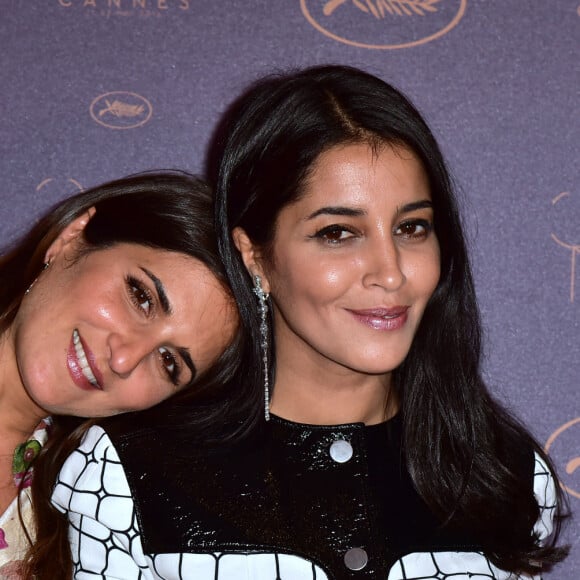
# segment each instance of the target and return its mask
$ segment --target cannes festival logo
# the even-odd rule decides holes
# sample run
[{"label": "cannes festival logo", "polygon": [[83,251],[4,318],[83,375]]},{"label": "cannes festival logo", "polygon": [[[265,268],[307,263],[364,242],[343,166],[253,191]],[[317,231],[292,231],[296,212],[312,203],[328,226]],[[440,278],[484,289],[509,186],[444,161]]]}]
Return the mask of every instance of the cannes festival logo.
[{"label": "cannes festival logo", "polygon": [[562,487],[571,495],[580,499],[580,454],[580,417],[576,417],[556,429],[549,438],[545,446],[546,452],[549,452],[558,469]]},{"label": "cannes festival logo", "polygon": [[153,111],[151,103],[144,97],[138,94],[131,92],[116,91],[103,94],[94,99],[90,106],[90,113],[92,118],[101,125],[111,129],[132,129],[143,125],[149,121]]},{"label": "cannes festival logo", "polygon": [[300,0],[302,12],[310,24],[324,35],[340,42],[353,46],[371,49],[391,49],[408,48],[426,43],[445,35],[457,25],[465,13],[467,0]]},{"label": "cannes festival logo", "polygon": [[570,302],[574,302],[575,298],[576,272],[576,262],[577,258],[580,254],[580,196],[571,194],[570,192],[563,192],[552,199],[554,230],[551,234],[551,238],[556,244],[569,253],[570,265]]}]

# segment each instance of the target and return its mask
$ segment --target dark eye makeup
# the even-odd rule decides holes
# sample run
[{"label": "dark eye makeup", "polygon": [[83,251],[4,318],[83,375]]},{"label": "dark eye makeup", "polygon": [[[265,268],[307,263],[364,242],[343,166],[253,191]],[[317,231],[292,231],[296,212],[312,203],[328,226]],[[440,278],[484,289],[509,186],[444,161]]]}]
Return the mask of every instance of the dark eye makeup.
[{"label": "dark eye makeup", "polygon": [[317,231],[311,238],[319,239],[331,245],[338,245],[349,239],[353,238],[357,235],[355,229],[349,226],[338,224],[332,224]]},{"label": "dark eye makeup", "polygon": [[[155,299],[152,293],[142,281],[133,276],[129,275],[125,280],[130,299],[135,306],[147,316],[149,316],[154,312],[155,304]],[[164,371],[173,385],[178,386],[181,373],[181,366],[178,358],[167,347],[162,347],[158,348],[159,358]]]},{"label": "dark eye makeup", "polygon": [[142,310],[145,314],[149,315],[154,305],[154,302],[152,294],[146,286],[146,285],[136,278],[132,276],[127,276],[126,283],[131,301],[133,302],[136,307]]},{"label": "dark eye makeup", "polygon": [[430,220],[415,218],[417,219],[408,219],[399,224],[394,231],[395,235],[399,235],[412,240],[419,240],[428,237],[433,230],[433,225]]}]

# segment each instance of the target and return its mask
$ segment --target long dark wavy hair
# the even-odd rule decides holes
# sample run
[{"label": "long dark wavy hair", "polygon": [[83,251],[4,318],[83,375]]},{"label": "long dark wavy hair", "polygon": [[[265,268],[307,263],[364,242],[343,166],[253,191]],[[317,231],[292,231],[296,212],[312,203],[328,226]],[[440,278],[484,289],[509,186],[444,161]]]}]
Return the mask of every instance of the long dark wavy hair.
[{"label": "long dark wavy hair", "polygon": [[[200,261],[214,274],[227,293],[231,295],[218,251],[213,221],[213,202],[211,192],[206,183],[197,177],[181,172],[166,171],[145,173],[114,181],[85,191],[60,203],[45,215],[26,236],[0,257],[0,333],[5,332],[15,317],[26,290],[41,270],[46,251],[67,225],[94,205],[96,212],[83,231],[83,253],[96,251],[122,243],[137,244],[187,255]],[[50,503],[50,497],[57,474],[68,455],[76,448],[87,429],[98,421],[55,415],[50,436],[33,465],[32,496],[36,539],[30,548],[23,572],[26,578],[41,580],[72,577],[71,556],[67,537],[68,521]],[[240,356],[237,336],[209,370],[194,379],[193,384],[151,410],[141,412],[159,428],[186,432],[189,426],[187,422],[174,420],[176,416],[183,417],[183,409],[197,409],[199,413],[188,413],[189,420],[202,432],[205,425],[217,424],[219,417],[228,415],[224,402]],[[191,288],[192,298],[195,299],[195,288]]]},{"label": "long dark wavy hair", "polygon": [[357,69],[341,66],[322,66],[291,73],[267,77],[254,84],[231,106],[215,135],[207,166],[216,190],[216,218],[220,251],[240,310],[245,340],[243,387],[247,395],[244,413],[248,430],[258,423],[262,412],[262,376],[258,312],[250,278],[230,234],[235,227],[242,227],[252,241],[267,252],[274,238],[277,217],[283,208],[300,198],[309,171],[322,153],[337,145],[365,143],[375,147],[387,144],[411,149],[421,162],[429,180],[434,212],[434,225],[441,252],[441,276],[405,361],[394,371],[392,384],[400,401],[403,424],[403,445],[406,464],[418,493],[443,524],[462,529],[480,541],[492,563],[508,571],[533,573],[563,558],[567,550],[556,545],[563,508],[557,508],[554,534],[542,546],[532,529],[540,514],[530,478],[522,476],[513,459],[525,449],[533,449],[555,474],[551,462],[529,432],[492,397],[481,377],[481,322],[453,183],[437,142],[420,113],[402,93],[380,79]]}]

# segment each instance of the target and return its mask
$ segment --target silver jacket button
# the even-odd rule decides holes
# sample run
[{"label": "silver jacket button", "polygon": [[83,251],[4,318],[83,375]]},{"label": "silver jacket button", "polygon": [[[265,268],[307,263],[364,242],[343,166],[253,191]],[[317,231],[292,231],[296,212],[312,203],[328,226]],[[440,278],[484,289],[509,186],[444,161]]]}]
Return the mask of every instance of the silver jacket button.
[{"label": "silver jacket button", "polygon": [[348,461],[352,458],[353,454],[353,450],[352,446],[348,441],[341,439],[335,441],[330,445],[329,452],[331,457],[335,462],[340,463],[344,463]]},{"label": "silver jacket button", "polygon": [[361,548],[351,548],[345,553],[344,557],[344,561],[347,568],[354,571],[358,571],[363,569],[367,565],[368,561],[368,556],[365,550]]}]

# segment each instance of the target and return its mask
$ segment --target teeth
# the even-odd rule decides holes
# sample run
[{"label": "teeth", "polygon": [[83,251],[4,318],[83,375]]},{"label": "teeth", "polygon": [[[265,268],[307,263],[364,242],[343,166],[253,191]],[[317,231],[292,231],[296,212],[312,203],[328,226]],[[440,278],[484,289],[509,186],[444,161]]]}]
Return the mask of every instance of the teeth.
[{"label": "teeth", "polygon": [[73,332],[73,342],[77,358],[80,364],[82,372],[86,379],[94,386],[98,386],[98,382],[93,373],[90,367],[84,350],[82,345],[78,331],[75,329]]}]

